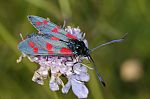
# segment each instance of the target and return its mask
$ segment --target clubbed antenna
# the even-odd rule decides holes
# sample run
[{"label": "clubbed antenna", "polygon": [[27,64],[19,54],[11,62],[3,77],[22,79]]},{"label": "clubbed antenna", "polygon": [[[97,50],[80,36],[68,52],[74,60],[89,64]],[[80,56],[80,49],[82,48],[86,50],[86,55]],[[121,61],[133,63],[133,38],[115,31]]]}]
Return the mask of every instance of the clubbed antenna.
[{"label": "clubbed antenna", "polygon": [[99,45],[96,47],[90,50],[90,52],[92,52],[101,47],[114,43],[118,43],[123,41],[126,37],[128,33],[126,33],[119,39],[110,41],[106,43]]},{"label": "clubbed antenna", "polygon": [[103,79],[98,71],[97,67],[96,66],[94,61],[90,55],[88,56],[89,62],[90,60],[93,64],[93,68],[95,69],[96,73],[97,76],[99,80],[103,87],[107,86],[106,85]]}]

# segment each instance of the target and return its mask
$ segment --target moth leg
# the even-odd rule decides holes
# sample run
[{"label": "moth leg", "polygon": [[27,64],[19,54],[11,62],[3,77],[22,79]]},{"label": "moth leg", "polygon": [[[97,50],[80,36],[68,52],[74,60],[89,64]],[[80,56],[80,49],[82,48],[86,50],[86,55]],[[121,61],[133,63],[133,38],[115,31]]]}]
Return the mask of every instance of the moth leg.
[{"label": "moth leg", "polygon": [[26,54],[22,53],[22,54],[16,61],[17,63],[21,62],[24,57],[26,57]]},{"label": "moth leg", "polygon": [[77,62],[76,58],[70,57],[68,57],[67,61],[64,62],[65,65],[71,66],[75,63]]},{"label": "moth leg", "polygon": [[[92,69],[93,71],[93,68],[86,65],[82,63],[82,59],[80,59],[83,57],[77,56],[79,57],[74,56],[69,58],[72,60],[67,60],[65,63],[65,65],[71,65],[71,66],[77,63],[81,63],[83,67],[84,66],[88,68],[88,69]],[[83,59],[87,59],[85,58],[84,58]]]}]

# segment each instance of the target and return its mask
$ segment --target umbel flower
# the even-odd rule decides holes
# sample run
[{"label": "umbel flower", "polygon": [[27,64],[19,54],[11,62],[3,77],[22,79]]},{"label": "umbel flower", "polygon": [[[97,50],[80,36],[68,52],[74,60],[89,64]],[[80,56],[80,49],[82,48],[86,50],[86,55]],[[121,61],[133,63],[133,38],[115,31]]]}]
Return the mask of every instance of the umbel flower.
[{"label": "umbel flower", "polygon": [[[24,53],[19,57],[20,58],[16,61],[19,62],[21,61],[23,57],[28,57],[28,59],[32,62],[38,63],[40,66],[38,70],[36,70],[33,76],[32,81],[33,81],[41,85],[45,84],[44,83],[44,80],[48,78],[49,74],[50,76],[49,86],[52,91],[56,91],[60,90],[60,85],[62,86],[62,90],[61,88],[62,93],[67,94],[70,88],[73,92],[78,98],[87,98],[89,92],[86,86],[85,87],[85,82],[88,82],[90,79],[89,75],[87,72],[87,66],[82,63],[82,60],[87,58],[85,58],[80,56],[33,56],[25,55]],[[87,48],[88,46],[87,40],[83,37],[85,37],[85,34],[82,33],[79,28],[72,28],[68,26],[65,30],[78,38],[83,40],[83,41],[86,45]],[[62,77],[60,76],[66,77],[68,81],[66,84],[64,84],[60,77]]]}]

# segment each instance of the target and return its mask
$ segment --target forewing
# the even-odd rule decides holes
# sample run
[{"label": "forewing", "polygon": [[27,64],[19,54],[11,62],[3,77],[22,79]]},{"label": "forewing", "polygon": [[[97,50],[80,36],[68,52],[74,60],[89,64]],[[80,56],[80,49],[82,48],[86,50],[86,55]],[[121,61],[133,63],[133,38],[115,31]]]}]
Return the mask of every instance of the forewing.
[{"label": "forewing", "polygon": [[53,23],[48,19],[43,18],[38,16],[34,16],[30,15],[29,17],[28,15],[28,19],[35,28],[39,31],[40,31],[40,33],[53,35],[54,36],[61,39],[61,40],[68,41],[70,39],[77,39],[77,37],[76,37],[62,29],[60,27]]},{"label": "forewing", "polygon": [[52,37],[48,37],[50,38],[40,35],[34,35],[31,37],[26,39],[19,43],[18,47],[20,51],[28,55],[34,55],[32,56],[39,55],[55,55],[59,56],[68,55],[70,56],[73,55],[72,51],[69,49],[65,42],[60,41],[59,39],[53,38],[53,39],[52,41]]}]

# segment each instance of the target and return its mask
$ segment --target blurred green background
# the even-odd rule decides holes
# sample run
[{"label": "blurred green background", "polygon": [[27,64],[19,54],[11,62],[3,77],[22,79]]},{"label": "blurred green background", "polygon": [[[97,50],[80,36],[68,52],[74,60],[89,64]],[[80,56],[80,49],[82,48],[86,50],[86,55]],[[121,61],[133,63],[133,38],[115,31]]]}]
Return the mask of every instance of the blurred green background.
[{"label": "blurred green background", "polygon": [[61,91],[57,92],[50,92],[48,84],[48,79],[43,87],[31,81],[34,71],[37,67],[37,64],[31,63],[29,60],[25,59],[17,65],[16,60],[21,54],[17,48],[17,45],[21,40],[19,36],[20,31],[24,37],[29,33],[36,31],[33,26],[29,23],[27,19],[27,15],[35,15],[44,17],[48,17],[55,23],[59,25],[63,25],[63,21],[66,20],[67,25],[74,27],[78,26],[86,33],[86,37],[89,43],[89,47],[92,48],[99,44],[115,39],[120,38],[124,33],[128,32],[128,37],[124,42],[110,45],[97,50],[92,54],[97,66],[107,85],[104,89],[101,85],[100,85],[95,74],[95,71],[89,70],[91,76],[90,82],[86,83],[90,91],[88,99],[150,99],[150,77],[149,79],[150,71],[150,11],[150,0],[0,0],[0,99],[77,99],[70,89],[69,93],[66,95],[62,94]]}]

